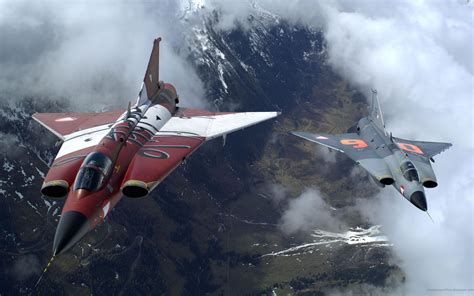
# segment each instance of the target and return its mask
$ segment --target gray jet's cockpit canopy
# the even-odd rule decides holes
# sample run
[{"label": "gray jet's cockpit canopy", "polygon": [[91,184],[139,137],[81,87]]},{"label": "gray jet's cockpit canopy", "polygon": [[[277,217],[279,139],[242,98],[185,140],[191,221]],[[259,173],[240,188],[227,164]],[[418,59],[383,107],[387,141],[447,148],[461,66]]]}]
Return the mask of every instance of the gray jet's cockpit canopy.
[{"label": "gray jet's cockpit canopy", "polygon": [[411,182],[412,181],[419,181],[419,177],[416,169],[414,165],[411,161],[406,161],[408,162],[404,162],[400,167],[400,169],[405,179],[406,179]]}]

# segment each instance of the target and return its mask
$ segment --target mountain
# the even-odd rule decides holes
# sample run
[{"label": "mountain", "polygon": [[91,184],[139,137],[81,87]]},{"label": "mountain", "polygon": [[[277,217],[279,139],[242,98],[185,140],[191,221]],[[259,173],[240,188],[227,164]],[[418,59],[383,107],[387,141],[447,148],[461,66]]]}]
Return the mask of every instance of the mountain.
[{"label": "mountain", "polygon": [[[344,155],[332,155],[290,135],[291,130],[345,132],[367,111],[365,98],[331,70],[328,64],[322,34],[310,28],[291,25],[262,10],[249,18],[250,27],[224,31],[215,28],[219,15],[182,20],[190,23],[190,34],[184,38],[190,60],[206,85],[207,93],[217,110],[282,111],[283,115],[274,120],[228,136],[225,147],[219,139],[207,143],[164,181],[149,197],[136,200],[124,199],[109,216],[107,221],[66,254],[56,259],[35,292],[32,288],[51,255],[52,241],[62,202],[43,199],[39,192],[42,180],[57,150],[55,138],[30,119],[32,113],[70,110],[70,106],[59,98],[24,98],[13,103],[2,103],[0,110],[3,161],[0,185],[0,274],[0,294],[24,294],[87,295],[168,294],[175,295],[327,295],[345,288],[363,292],[366,287],[394,288],[404,277],[381,226],[371,225],[354,207],[356,199],[370,199],[377,191]],[[329,210],[333,224],[289,233],[282,228],[282,217],[296,199],[301,198],[309,190],[318,190]],[[310,218],[323,214],[316,211]],[[180,98],[184,106],[187,98]]]}]

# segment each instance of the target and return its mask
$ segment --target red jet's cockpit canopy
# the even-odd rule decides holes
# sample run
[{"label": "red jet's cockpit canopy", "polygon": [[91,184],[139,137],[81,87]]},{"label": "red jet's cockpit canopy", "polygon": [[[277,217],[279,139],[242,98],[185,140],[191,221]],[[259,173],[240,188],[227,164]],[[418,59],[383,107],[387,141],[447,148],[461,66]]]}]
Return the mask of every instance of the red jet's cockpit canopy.
[{"label": "red jet's cockpit canopy", "polygon": [[108,175],[110,171],[112,166],[112,162],[107,156],[102,153],[98,152],[92,152],[87,155],[77,175],[73,189],[75,191],[79,189],[84,189],[93,192],[99,190],[104,182],[104,180]]}]

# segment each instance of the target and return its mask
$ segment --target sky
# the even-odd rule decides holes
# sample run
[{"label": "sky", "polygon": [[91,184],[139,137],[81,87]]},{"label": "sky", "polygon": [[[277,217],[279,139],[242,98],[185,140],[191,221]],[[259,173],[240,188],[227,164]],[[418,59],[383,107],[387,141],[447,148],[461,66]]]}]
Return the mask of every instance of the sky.
[{"label": "sky", "polygon": [[[322,29],[327,45],[328,62],[336,72],[366,95],[372,87],[377,89],[388,130],[400,138],[451,142],[454,146],[435,158],[434,169],[437,174],[439,187],[427,190],[428,207],[434,222],[401,197],[391,188],[385,188],[373,202],[360,201],[357,208],[375,224],[382,224],[407,275],[405,287],[411,294],[430,295],[430,289],[474,289],[474,130],[474,76],[473,50],[474,37],[473,4],[468,1],[369,1],[261,0],[157,1],[113,1],[74,1],[70,3],[49,0],[40,2],[0,0],[0,101],[13,101],[26,95],[65,98],[78,110],[97,108],[123,107],[137,96],[154,37],[163,36],[160,66],[163,80],[172,81],[178,89],[183,105],[198,107],[206,106],[205,85],[187,59],[188,49],[184,40],[191,29],[179,21],[186,14],[219,11],[221,21],[216,25],[222,30],[231,30],[238,25],[250,26],[246,18],[257,9],[264,9],[292,23]],[[308,210],[305,201],[316,211],[324,212],[325,206],[317,188],[308,188],[283,215],[283,221],[288,221],[285,214]],[[307,226],[289,223],[287,230]]]}]

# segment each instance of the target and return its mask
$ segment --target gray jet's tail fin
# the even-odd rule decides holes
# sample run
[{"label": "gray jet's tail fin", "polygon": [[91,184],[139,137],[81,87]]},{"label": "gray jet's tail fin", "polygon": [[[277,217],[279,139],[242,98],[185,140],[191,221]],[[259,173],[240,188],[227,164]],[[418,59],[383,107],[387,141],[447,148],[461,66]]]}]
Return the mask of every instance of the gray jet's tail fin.
[{"label": "gray jet's tail fin", "polygon": [[371,111],[369,117],[378,127],[386,133],[385,128],[385,124],[383,119],[383,115],[381,110],[380,105],[378,98],[377,91],[376,89],[372,89],[372,96]]}]

